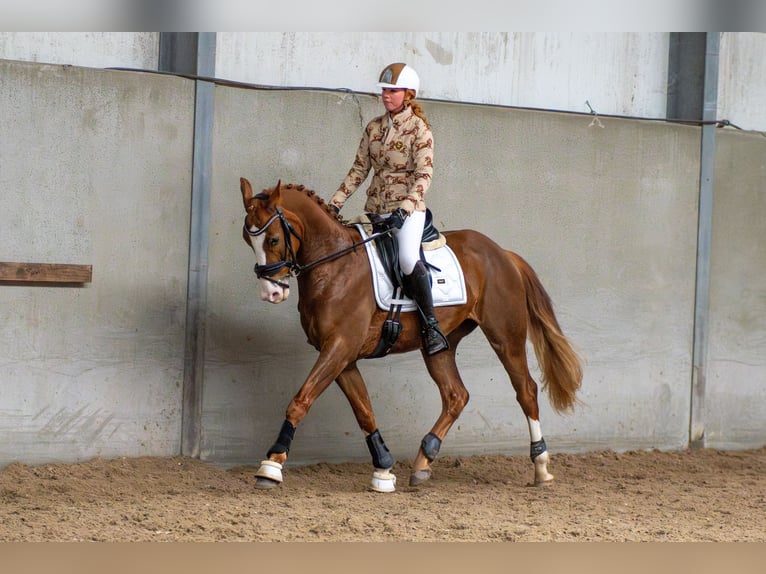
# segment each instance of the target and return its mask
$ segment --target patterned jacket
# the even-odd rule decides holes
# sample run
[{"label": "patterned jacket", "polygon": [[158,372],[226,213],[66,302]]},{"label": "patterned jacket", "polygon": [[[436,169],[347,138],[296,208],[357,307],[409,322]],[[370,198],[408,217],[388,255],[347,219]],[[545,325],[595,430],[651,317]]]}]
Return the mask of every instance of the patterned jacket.
[{"label": "patterned jacket", "polygon": [[340,208],[366,179],[371,168],[375,170],[371,183],[367,191],[366,212],[381,214],[391,212],[400,206],[410,214],[413,210],[426,211],[424,197],[431,184],[433,169],[433,139],[431,130],[423,119],[414,114],[409,105],[403,110],[392,117],[387,113],[370,121],[362,136],[352,168],[330,201]]}]

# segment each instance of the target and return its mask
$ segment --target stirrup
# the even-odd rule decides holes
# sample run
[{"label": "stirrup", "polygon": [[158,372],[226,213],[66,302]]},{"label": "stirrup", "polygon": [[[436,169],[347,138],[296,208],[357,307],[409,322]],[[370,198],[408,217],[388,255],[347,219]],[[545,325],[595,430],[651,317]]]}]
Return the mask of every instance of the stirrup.
[{"label": "stirrup", "polygon": [[423,332],[423,343],[425,351],[429,355],[433,355],[445,350],[449,350],[449,344],[445,336],[437,325],[428,325]]}]

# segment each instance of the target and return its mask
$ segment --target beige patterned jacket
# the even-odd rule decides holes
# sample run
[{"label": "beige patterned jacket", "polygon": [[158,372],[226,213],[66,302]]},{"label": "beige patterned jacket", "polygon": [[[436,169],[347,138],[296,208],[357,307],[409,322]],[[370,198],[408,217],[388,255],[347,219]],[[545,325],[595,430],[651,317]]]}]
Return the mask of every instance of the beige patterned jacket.
[{"label": "beige patterned jacket", "polygon": [[375,170],[371,183],[367,191],[366,212],[381,214],[391,212],[400,206],[410,214],[413,210],[426,211],[424,197],[431,184],[433,169],[433,141],[432,132],[423,119],[414,114],[408,105],[404,110],[389,119],[388,113],[371,120],[367,126],[360,142],[353,166],[330,202],[340,208],[365,180],[371,168]]}]

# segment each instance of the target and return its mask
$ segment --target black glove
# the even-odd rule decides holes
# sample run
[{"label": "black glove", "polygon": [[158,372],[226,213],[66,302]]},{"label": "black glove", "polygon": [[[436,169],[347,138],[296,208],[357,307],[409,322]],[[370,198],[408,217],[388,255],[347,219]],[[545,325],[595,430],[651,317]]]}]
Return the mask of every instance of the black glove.
[{"label": "black glove", "polygon": [[403,208],[398,208],[391,213],[391,214],[385,221],[385,225],[387,229],[401,229],[405,220],[409,215]]}]

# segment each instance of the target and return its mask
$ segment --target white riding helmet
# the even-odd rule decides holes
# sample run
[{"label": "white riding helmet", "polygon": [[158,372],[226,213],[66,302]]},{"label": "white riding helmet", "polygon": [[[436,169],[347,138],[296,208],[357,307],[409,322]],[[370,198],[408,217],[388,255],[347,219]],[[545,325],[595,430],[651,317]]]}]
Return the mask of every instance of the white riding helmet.
[{"label": "white riding helmet", "polygon": [[384,68],[380,75],[377,86],[381,88],[399,88],[412,89],[417,93],[420,83],[418,75],[413,68],[404,63],[393,63]]}]

